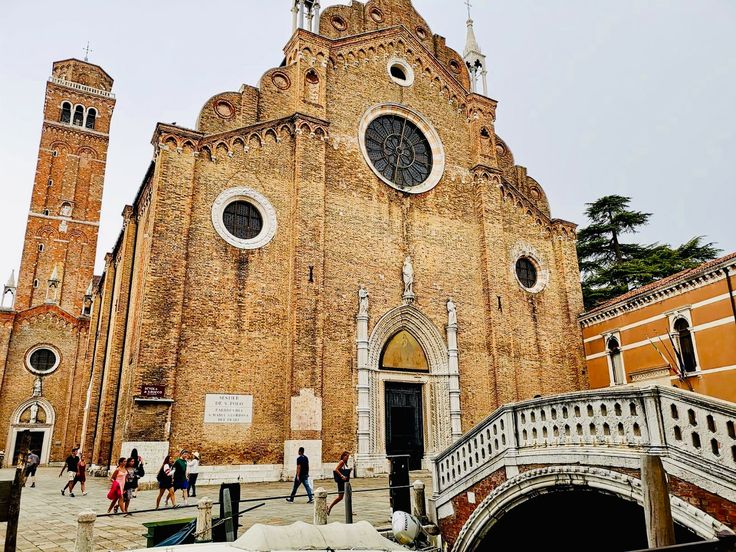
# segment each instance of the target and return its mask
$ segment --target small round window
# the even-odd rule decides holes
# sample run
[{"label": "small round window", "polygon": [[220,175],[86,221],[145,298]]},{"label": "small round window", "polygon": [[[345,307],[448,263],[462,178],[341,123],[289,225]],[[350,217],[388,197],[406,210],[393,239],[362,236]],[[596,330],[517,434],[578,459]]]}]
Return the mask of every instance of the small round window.
[{"label": "small round window", "polygon": [[516,264],[516,274],[522,286],[530,290],[536,287],[538,280],[538,271],[533,261],[526,257],[521,257]]},{"label": "small round window", "polygon": [[267,198],[262,194],[250,188],[244,187],[239,187],[226,190],[220,194],[213,204],[212,209],[212,222],[215,229],[222,239],[234,246],[241,249],[258,249],[269,243],[273,238],[277,230],[276,211]]},{"label": "small round window", "polygon": [[33,373],[39,375],[46,375],[55,371],[59,363],[59,355],[53,350],[47,346],[39,346],[30,350],[26,357],[26,367]]},{"label": "small round window", "polygon": [[391,79],[395,83],[405,87],[408,87],[412,85],[415,77],[413,69],[406,60],[399,58],[393,58],[389,60],[388,67],[388,72]]},{"label": "small round window", "polygon": [[227,206],[223,213],[223,223],[228,231],[234,236],[239,239],[249,240],[258,236],[262,230],[263,226],[263,219],[260,213],[256,207],[250,203],[245,201],[234,201]]}]

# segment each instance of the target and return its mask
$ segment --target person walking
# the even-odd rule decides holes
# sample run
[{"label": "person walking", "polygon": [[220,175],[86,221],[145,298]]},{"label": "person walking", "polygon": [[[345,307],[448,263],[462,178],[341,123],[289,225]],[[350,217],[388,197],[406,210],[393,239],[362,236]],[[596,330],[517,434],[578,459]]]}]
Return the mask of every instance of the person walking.
[{"label": "person walking", "polygon": [[198,476],[200,461],[200,454],[195,450],[192,454],[192,458],[187,462],[188,478],[188,486],[187,493],[189,497],[196,497],[196,483]]},{"label": "person walking", "polygon": [[349,451],[344,451],[341,455],[340,460],[333,470],[333,476],[337,484],[338,491],[338,495],[329,506],[327,511],[327,515],[330,515],[332,508],[344,499],[345,483],[349,480],[352,469],[348,467],[348,462],[350,455]]},{"label": "person walking", "polygon": [[67,483],[61,491],[62,496],[64,496],[67,489],[69,490],[69,496],[74,497],[73,489],[75,484],[75,480],[77,473],[79,458],[77,455],[78,451],[78,447],[74,447],[71,452],[71,453],[66,459],[59,476],[60,478],[66,470],[67,478]]},{"label": "person walking", "polygon": [[125,456],[118,459],[117,467],[113,472],[110,479],[111,486],[106,498],[111,500],[107,513],[114,511],[114,513],[118,513],[118,511],[127,512],[123,496],[123,491],[127,477],[126,462]]},{"label": "person walking", "polygon": [[171,462],[170,457],[168,454],[164,459],[164,460],[157,475],[157,480],[159,484],[159,493],[156,502],[156,509],[158,509],[160,505],[160,501],[165,492],[167,494],[166,504],[170,499],[173,507],[175,504],[175,494],[173,490],[173,483],[171,475]]},{"label": "person walking", "polygon": [[79,483],[82,491],[82,496],[87,496],[86,487],[86,464],[85,457],[82,452],[79,456],[76,475],[74,480],[74,484]]},{"label": "person walking", "polygon": [[123,500],[125,504],[125,508],[127,513],[126,515],[130,515],[129,511],[131,499],[133,498],[133,493],[137,485],[137,480],[136,471],[133,457],[127,459],[125,466],[126,474],[126,478],[123,490]]},{"label": "person walking", "polygon": [[183,505],[188,505],[187,494],[188,485],[187,476],[187,467],[188,451],[182,450],[178,459],[174,462],[173,471],[173,483],[174,495],[178,490],[182,490],[182,497]]},{"label": "person walking", "polygon": [[300,485],[304,486],[306,490],[308,498],[308,503],[313,503],[313,497],[312,490],[309,483],[309,462],[308,457],[304,454],[305,450],[302,446],[298,450],[299,455],[296,461],[297,465],[293,488],[290,497],[285,499],[288,502],[293,503],[297,491]]},{"label": "person walking", "polygon": [[133,448],[131,454],[131,458],[133,462],[135,473],[135,485],[132,489],[132,498],[136,498],[137,496],[138,481],[145,476],[145,471],[143,458],[139,455],[137,449]]},{"label": "person walking", "polygon": [[35,479],[37,468],[40,463],[40,459],[36,452],[37,451],[30,451],[28,455],[26,461],[25,470],[26,485],[30,478],[31,483],[30,487],[33,488],[36,486]]}]

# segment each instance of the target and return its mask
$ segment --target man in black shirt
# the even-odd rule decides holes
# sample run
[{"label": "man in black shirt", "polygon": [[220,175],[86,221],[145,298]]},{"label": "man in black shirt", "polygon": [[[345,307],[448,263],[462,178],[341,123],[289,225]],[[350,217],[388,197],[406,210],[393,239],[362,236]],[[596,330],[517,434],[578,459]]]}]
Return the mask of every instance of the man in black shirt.
[{"label": "man in black shirt", "polygon": [[309,484],[309,460],[304,454],[304,448],[300,447],[298,451],[299,455],[297,459],[297,464],[296,475],[294,481],[294,485],[290,497],[285,500],[288,502],[293,502],[294,498],[299,486],[303,484],[307,492],[308,498],[308,503],[312,503],[313,499],[312,490]]},{"label": "man in black shirt", "polygon": [[65,496],[65,491],[68,489],[70,493],[69,496],[74,498],[73,490],[75,483],[79,461],[78,448],[74,447],[71,452],[71,453],[66,459],[59,476],[60,478],[66,470],[68,481],[64,488],[61,490],[61,494]]}]

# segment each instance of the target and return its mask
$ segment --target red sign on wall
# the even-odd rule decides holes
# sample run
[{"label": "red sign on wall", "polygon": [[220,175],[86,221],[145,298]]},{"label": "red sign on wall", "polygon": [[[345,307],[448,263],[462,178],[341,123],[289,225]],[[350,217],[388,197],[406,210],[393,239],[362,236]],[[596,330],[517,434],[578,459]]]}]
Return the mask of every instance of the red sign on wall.
[{"label": "red sign on wall", "polygon": [[165,394],[165,386],[161,385],[142,385],[141,390],[141,396],[145,398],[163,398]]}]

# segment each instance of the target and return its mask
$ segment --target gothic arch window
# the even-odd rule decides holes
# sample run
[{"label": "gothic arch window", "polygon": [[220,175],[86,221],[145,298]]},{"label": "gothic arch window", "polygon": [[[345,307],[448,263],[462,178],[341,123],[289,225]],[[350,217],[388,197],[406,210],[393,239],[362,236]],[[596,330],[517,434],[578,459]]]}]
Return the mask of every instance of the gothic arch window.
[{"label": "gothic arch window", "polygon": [[319,104],[320,98],[320,77],[314,69],[310,69],[305,76],[305,100],[315,104]]},{"label": "gothic arch window", "polygon": [[674,330],[679,347],[680,360],[682,364],[682,369],[687,373],[695,372],[697,369],[697,361],[692,333],[689,322],[684,318],[678,318],[674,324]]},{"label": "gothic arch window", "polygon": [[70,217],[72,214],[72,207],[71,203],[67,202],[63,202],[61,206],[60,211],[60,215],[64,217]]},{"label": "gothic arch window", "polygon": [[77,126],[83,126],[84,114],[84,109],[82,105],[77,105],[74,112],[73,119],[72,123]]},{"label": "gothic arch window", "polygon": [[62,105],[60,120],[60,122],[69,124],[71,121],[71,111],[72,107],[69,102],[64,102]]},{"label": "gothic arch window", "polygon": [[612,377],[611,381],[613,385],[621,385],[626,383],[626,379],[623,364],[622,353],[620,343],[617,337],[610,337],[607,342],[607,353],[609,358]]},{"label": "gothic arch window", "polygon": [[90,108],[87,113],[85,128],[94,130],[95,128],[97,113],[96,109]]}]

